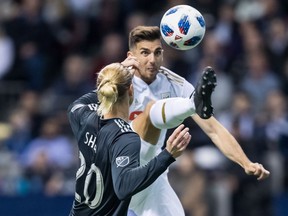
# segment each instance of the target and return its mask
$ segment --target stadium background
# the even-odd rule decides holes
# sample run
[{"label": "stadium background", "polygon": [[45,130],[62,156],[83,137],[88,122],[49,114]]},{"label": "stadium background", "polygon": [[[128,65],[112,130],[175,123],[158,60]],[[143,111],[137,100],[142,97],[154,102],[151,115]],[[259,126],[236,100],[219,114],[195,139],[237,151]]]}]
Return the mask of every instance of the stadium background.
[{"label": "stadium background", "polygon": [[9,0],[0,0],[0,210],[0,216],[58,216],[67,215],[71,207],[74,190],[74,180],[78,160],[75,141],[67,121],[66,110],[69,103],[82,94],[93,89],[97,71],[106,64],[124,59],[127,51],[127,34],[132,27],[140,24],[159,25],[162,14],[169,8],[177,4],[186,4],[196,7],[205,17],[207,28],[205,38],[197,48],[184,52],[165,47],[165,66],[175,71],[194,85],[205,64],[213,66],[217,70],[218,84],[213,99],[216,117],[237,139],[251,160],[260,161],[271,171],[271,178],[259,183],[254,177],[246,176],[241,168],[223,157],[198,127],[188,119],[184,122],[191,127],[192,139],[189,149],[170,170],[170,179],[185,208],[187,216],[288,216],[288,124],[287,108],[288,86],[288,4],[286,0],[177,0]]}]

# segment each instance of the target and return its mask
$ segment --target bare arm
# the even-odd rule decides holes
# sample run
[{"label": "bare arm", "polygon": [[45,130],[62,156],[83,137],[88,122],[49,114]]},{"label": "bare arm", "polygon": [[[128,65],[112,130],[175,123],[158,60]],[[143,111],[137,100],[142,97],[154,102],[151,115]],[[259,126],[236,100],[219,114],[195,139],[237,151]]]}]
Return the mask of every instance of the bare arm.
[{"label": "bare arm", "polygon": [[245,170],[246,174],[250,175],[254,175],[258,177],[257,179],[260,180],[264,179],[268,177],[270,173],[261,165],[263,164],[255,163],[251,162],[246,155],[240,145],[237,141],[228,131],[224,126],[213,117],[206,120],[202,119],[197,115],[193,115],[192,118],[202,129],[210,138],[215,145],[223,152],[223,154],[231,160],[237,163]]}]

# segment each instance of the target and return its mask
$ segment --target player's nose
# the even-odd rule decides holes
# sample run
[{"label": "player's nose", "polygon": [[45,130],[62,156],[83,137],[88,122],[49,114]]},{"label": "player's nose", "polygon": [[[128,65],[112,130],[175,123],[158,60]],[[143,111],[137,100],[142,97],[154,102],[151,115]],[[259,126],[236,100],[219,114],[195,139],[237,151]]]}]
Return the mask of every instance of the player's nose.
[{"label": "player's nose", "polygon": [[155,62],[155,58],[156,58],[154,53],[151,53],[149,56],[149,61],[154,63]]}]

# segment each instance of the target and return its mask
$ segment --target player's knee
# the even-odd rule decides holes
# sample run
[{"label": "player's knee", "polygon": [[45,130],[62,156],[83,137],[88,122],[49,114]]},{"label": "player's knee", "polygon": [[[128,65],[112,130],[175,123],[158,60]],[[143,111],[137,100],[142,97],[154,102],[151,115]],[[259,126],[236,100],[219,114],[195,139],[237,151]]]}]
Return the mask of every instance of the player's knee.
[{"label": "player's knee", "polygon": [[155,101],[149,101],[143,112],[145,116],[146,114],[147,118],[150,118],[150,113],[151,109],[155,103]]}]

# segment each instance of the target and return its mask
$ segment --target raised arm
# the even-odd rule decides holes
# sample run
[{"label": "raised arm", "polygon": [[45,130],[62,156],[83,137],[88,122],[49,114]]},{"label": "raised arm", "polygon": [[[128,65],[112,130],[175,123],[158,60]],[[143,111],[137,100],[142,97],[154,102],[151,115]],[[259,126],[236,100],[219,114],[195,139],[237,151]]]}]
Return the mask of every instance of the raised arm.
[{"label": "raised arm", "polygon": [[92,92],[86,94],[77,99],[72,103],[69,106],[67,110],[67,113],[68,117],[72,130],[75,135],[79,133],[78,132],[80,125],[80,120],[83,116],[83,114],[85,111],[87,109],[96,111],[98,101],[96,92],[92,91]]},{"label": "raised arm", "polygon": [[219,148],[226,157],[235,162],[239,164],[245,171],[249,175],[253,175],[257,176],[257,179],[260,180],[267,178],[270,174],[270,172],[264,168],[262,164],[258,163],[251,162],[244,152],[240,145],[230,132],[218,121],[213,117],[208,118],[210,119],[205,120],[201,119],[197,114],[191,117],[202,129],[210,138],[215,145]]},{"label": "raised arm", "polygon": [[85,105],[92,104],[97,104],[98,102],[98,100],[97,95],[95,91],[91,91],[93,92],[88,92],[90,93],[85,94],[79,98],[77,99],[69,106],[68,111],[69,111],[77,104],[81,104]]}]

